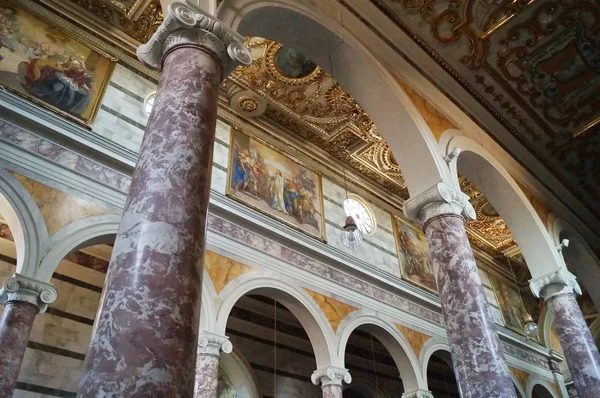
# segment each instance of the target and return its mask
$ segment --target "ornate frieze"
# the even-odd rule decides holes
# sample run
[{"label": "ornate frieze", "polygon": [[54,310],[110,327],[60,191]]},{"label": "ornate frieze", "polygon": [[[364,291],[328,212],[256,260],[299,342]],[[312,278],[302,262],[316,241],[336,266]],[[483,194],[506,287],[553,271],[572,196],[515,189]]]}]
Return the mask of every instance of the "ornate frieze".
[{"label": "ornate frieze", "polygon": [[553,297],[564,294],[573,293],[581,295],[582,291],[576,280],[576,277],[565,268],[557,270],[543,276],[530,281],[530,287],[534,296],[538,298],[541,297],[546,301]]},{"label": "ornate frieze", "polygon": [[351,383],[352,379],[351,375],[347,369],[330,366],[324,369],[317,370],[313,372],[311,376],[311,380],[314,385],[319,385],[323,386],[332,385],[339,385],[341,386],[344,381],[347,384]]},{"label": "ornate frieze", "polygon": [[162,60],[164,55],[173,48],[180,45],[196,45],[204,48],[218,59],[222,66],[222,78],[226,77],[237,65],[251,65],[252,57],[249,51],[243,43],[244,38],[193,3],[188,1],[187,3],[172,2],[168,8],[165,19],[147,43],[139,47],[137,51],[138,57],[144,64],[153,69],[158,70],[162,68]]},{"label": "ornate frieze", "polygon": [[0,303],[5,304],[9,302],[17,301],[31,304],[39,308],[40,313],[45,312],[49,304],[53,303],[57,297],[57,293],[54,287],[50,284],[38,281],[34,279],[16,273],[10,278],[4,281],[3,286],[0,290]]}]

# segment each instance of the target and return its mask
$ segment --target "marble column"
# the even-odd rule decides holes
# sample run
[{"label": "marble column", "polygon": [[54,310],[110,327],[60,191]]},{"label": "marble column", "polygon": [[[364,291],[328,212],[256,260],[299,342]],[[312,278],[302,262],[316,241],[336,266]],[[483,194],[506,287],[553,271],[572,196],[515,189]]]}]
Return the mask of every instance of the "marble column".
[{"label": "marble column", "polygon": [[351,376],[347,369],[339,368],[330,366],[324,369],[314,371],[311,376],[311,380],[314,385],[321,385],[323,398],[343,398],[343,382],[349,384],[352,380]]},{"label": "marble column", "polygon": [[581,290],[574,275],[569,272],[565,267],[542,277],[532,280],[530,286],[534,295],[544,299],[549,312],[553,317],[556,330],[575,387],[580,398],[595,398],[600,397],[600,355],[576,299],[576,294],[581,294]]},{"label": "marble column", "polygon": [[78,393],[79,398],[104,396],[119,397],[191,397],[194,389],[203,260],[213,152],[220,82],[237,65],[251,63],[251,55],[243,43],[243,37],[190,3],[176,3],[164,10],[164,21],[149,41],[138,49],[138,57],[146,66],[162,71],[153,110],[149,119],[134,173],[107,275],[102,300]]},{"label": "marble column", "polygon": [[232,352],[233,347],[228,337],[218,335],[202,331],[200,335],[198,343],[198,349],[196,365],[196,375],[194,391],[194,398],[216,398],[218,391],[219,361],[221,351],[227,354]]},{"label": "marble column", "polygon": [[418,389],[418,390],[411,391],[409,392],[405,392],[402,394],[402,398],[433,398],[433,396],[431,392],[427,390]]},{"label": "marble column", "polygon": [[439,183],[421,195],[410,199],[405,204],[405,213],[409,219],[418,220],[425,231],[430,247],[432,263],[436,277],[443,317],[445,322],[452,360],[461,398],[516,398],[511,375],[501,349],[499,337],[493,322],[475,261],[466,232],[463,215],[475,219],[475,212],[468,200],[468,196],[453,186],[443,183]]},{"label": "marble column", "polygon": [[0,397],[11,397],[15,388],[31,330],[37,314],[46,310],[48,305],[54,302],[57,297],[56,290],[49,284],[38,281],[18,274],[4,281],[0,294],[0,302],[5,305],[0,324]]}]

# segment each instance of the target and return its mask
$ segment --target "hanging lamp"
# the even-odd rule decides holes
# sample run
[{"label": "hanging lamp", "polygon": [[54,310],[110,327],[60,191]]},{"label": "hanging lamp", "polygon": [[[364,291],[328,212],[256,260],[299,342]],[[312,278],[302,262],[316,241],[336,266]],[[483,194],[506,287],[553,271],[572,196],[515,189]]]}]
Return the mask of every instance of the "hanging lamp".
[{"label": "hanging lamp", "polygon": [[[351,249],[355,248],[361,244],[363,239],[363,235],[352,216],[347,215],[345,221],[341,234],[340,238],[343,245]],[[346,173],[344,167],[344,175],[345,195],[344,202],[348,199],[348,195]]]}]

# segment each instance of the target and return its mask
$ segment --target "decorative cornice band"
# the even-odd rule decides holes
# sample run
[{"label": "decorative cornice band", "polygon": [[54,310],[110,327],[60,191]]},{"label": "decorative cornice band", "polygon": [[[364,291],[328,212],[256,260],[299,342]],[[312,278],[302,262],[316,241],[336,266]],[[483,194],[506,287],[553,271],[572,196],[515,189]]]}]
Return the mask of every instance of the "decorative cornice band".
[{"label": "decorative cornice band", "polygon": [[425,390],[420,389],[409,392],[405,392],[402,394],[402,398],[433,398],[433,396],[431,392],[426,390]]},{"label": "decorative cornice band", "polygon": [[147,43],[140,46],[137,50],[137,54],[140,61],[152,69],[161,70],[163,57],[170,50],[180,45],[187,44],[194,44],[205,48],[221,61],[222,67],[222,79],[229,75],[233,69],[240,64],[248,66],[252,61],[251,53],[243,43],[244,37],[228,27],[212,16],[208,14],[197,5],[189,0],[185,3],[175,2],[169,5],[163,22]]},{"label": "decorative cornice band", "polygon": [[581,289],[576,280],[576,277],[565,268],[564,267],[550,273],[535,279],[530,280],[530,287],[532,292],[536,298],[542,297],[546,301],[553,297],[564,294],[575,293],[581,295],[582,293]]},{"label": "decorative cornice band", "polygon": [[229,341],[229,337],[219,335],[204,331],[202,331],[199,336],[198,345],[198,355],[207,355],[219,357],[221,351],[227,354],[231,353],[233,349],[232,343]]},{"label": "decorative cornice band", "polygon": [[331,366],[324,369],[317,370],[313,372],[311,376],[311,380],[314,385],[318,385],[321,384],[321,386],[334,385],[340,385],[344,382],[348,384],[351,383],[352,379],[348,369],[334,367]]},{"label": "decorative cornice band", "polygon": [[53,303],[57,297],[57,293],[54,287],[50,284],[38,281],[34,279],[16,273],[11,277],[4,281],[3,286],[0,290],[0,303],[5,304],[9,302],[17,301],[31,304],[39,308],[40,313],[45,312],[49,304]]},{"label": "decorative cornice band", "polygon": [[438,216],[447,215],[451,215],[464,216],[470,219],[476,219],[476,213],[473,207],[469,201],[469,196],[462,192],[457,188],[445,183],[441,182],[419,195],[408,199],[404,204],[404,213],[409,220],[418,221],[423,227],[432,219]]}]

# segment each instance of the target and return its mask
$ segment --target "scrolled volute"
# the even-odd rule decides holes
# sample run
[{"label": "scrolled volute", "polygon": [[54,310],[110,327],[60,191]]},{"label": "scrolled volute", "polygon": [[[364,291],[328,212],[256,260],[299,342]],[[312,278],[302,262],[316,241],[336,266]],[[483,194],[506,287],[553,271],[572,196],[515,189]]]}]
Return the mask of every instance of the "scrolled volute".
[{"label": "scrolled volute", "polygon": [[163,57],[167,52],[178,45],[193,44],[202,47],[214,55],[220,62],[222,66],[222,79],[229,75],[237,65],[250,65],[252,60],[251,53],[243,43],[244,37],[228,27],[220,21],[200,8],[197,4],[187,1],[186,3],[176,2],[169,5],[163,22],[152,36],[148,42],[138,47],[137,52],[139,60],[152,69],[161,70]]},{"label": "scrolled volute", "polygon": [[4,304],[8,302],[23,302],[31,304],[38,307],[40,313],[45,312],[49,304],[53,303],[57,297],[57,293],[54,287],[50,284],[38,281],[34,279],[15,273],[13,276],[4,281],[2,288],[0,290],[0,303]]},{"label": "scrolled volute", "polygon": [[219,356],[221,351],[227,354],[231,353],[233,349],[233,345],[227,336],[223,336],[208,332],[202,331],[199,336],[198,343],[198,355],[206,355]]},{"label": "scrolled volute", "polygon": [[441,182],[419,195],[408,199],[404,204],[404,212],[407,218],[412,221],[417,221],[424,226],[429,221],[437,216],[447,214],[453,214],[463,216],[470,219],[476,219],[476,212],[469,200],[469,196],[459,190],[460,189],[443,182]]},{"label": "scrolled volute", "polygon": [[314,385],[319,385],[323,386],[330,385],[340,385],[344,382],[347,384],[351,383],[352,379],[348,369],[334,367],[332,366],[323,369],[317,370],[313,372],[311,376],[311,380]]}]

